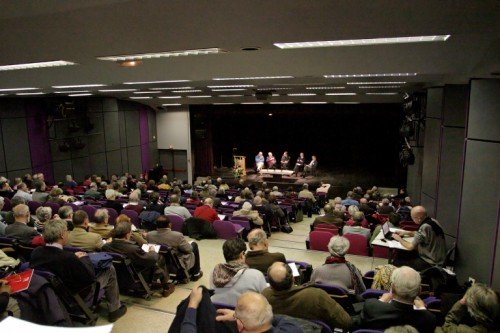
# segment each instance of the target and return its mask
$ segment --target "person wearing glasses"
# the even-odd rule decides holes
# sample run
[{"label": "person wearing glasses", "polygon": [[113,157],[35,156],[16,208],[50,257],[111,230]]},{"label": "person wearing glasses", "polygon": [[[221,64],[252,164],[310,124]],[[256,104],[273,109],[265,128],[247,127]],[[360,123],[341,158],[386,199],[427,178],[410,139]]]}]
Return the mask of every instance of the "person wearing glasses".
[{"label": "person wearing glasses", "polygon": [[247,249],[245,243],[241,238],[226,240],[223,245],[223,252],[226,262],[216,265],[210,277],[210,289],[214,289],[214,294],[211,298],[212,301],[235,306],[238,298],[242,294],[247,291],[262,292],[267,286],[264,275],[258,270],[250,268],[245,262],[246,258],[245,254]]},{"label": "person wearing glasses", "polygon": [[[238,299],[234,311],[229,309],[217,309],[216,321],[229,323],[236,322],[238,332],[253,332],[257,333],[261,332],[284,333],[300,333],[304,331],[299,326],[288,319],[279,315],[274,316],[271,306],[265,297],[258,293],[254,292],[244,292]],[[193,289],[190,295],[187,309],[181,327],[181,333],[193,333],[198,332],[197,321],[197,311],[203,296],[203,287],[198,287]]]}]

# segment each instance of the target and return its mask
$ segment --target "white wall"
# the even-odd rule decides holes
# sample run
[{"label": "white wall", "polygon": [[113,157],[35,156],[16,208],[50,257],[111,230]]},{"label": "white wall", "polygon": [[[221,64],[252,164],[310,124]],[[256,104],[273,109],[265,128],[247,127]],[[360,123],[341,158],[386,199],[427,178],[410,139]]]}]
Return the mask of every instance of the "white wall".
[{"label": "white wall", "polygon": [[186,105],[181,107],[169,108],[165,111],[158,111],[156,120],[157,129],[157,137],[158,149],[164,149],[187,150],[187,158],[188,182],[192,183],[192,172],[191,149],[190,126],[190,120],[189,109]]}]

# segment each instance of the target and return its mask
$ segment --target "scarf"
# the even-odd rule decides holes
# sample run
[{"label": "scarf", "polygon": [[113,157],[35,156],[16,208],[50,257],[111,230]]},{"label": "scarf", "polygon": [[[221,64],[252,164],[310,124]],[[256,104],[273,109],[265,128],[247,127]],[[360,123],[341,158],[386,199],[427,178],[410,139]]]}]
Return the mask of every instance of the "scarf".
[{"label": "scarf", "polygon": [[215,266],[213,273],[213,281],[214,285],[218,288],[223,288],[226,284],[232,280],[232,279],[240,270],[248,268],[247,264],[234,261],[226,263],[222,263]]},{"label": "scarf", "polygon": [[356,294],[360,294],[366,290],[366,288],[360,277],[361,277],[361,273],[360,272],[354,265],[349,262],[343,257],[330,256],[325,259],[325,264],[346,264],[350,272],[351,279],[351,283],[356,293]]}]

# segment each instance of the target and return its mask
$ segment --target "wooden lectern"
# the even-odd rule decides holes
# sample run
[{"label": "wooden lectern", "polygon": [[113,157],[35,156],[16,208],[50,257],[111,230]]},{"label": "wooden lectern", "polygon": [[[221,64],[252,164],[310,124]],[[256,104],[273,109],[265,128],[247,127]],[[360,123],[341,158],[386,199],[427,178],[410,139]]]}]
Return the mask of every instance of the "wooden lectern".
[{"label": "wooden lectern", "polygon": [[246,175],[246,162],[245,164],[246,157],[244,156],[237,156],[235,155],[233,156],[234,160],[234,168],[236,169],[241,168],[242,170],[242,175]]}]

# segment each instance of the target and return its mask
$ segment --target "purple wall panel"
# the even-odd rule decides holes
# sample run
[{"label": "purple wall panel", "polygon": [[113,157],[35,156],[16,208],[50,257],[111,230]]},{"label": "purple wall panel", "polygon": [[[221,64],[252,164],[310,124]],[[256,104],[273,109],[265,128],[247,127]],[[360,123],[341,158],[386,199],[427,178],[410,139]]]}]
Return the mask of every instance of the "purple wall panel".
[{"label": "purple wall panel", "polygon": [[43,172],[45,179],[49,184],[54,184],[54,179],[52,161],[47,123],[47,112],[39,106],[34,104],[27,104],[26,109],[26,122],[28,133],[32,170],[33,173]]},{"label": "purple wall panel", "polygon": [[149,138],[148,110],[142,108],[139,112],[139,119],[140,125],[139,123],[140,135],[140,144],[141,154],[142,170],[143,172],[147,172],[151,167],[150,161]]}]

